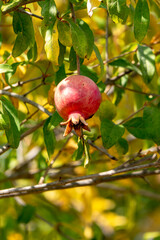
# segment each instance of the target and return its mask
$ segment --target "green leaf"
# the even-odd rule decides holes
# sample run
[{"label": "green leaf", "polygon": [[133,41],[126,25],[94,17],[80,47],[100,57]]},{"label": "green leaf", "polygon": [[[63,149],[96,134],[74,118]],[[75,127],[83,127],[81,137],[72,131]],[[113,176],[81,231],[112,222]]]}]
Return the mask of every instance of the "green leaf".
[{"label": "green leaf", "polygon": [[55,149],[56,139],[55,135],[53,130],[54,130],[55,127],[59,125],[59,124],[62,120],[62,119],[57,112],[54,112],[54,114],[46,120],[46,121],[43,128],[44,141],[46,146],[47,151],[49,158],[51,157],[54,152]]},{"label": "green leaf", "polygon": [[150,83],[154,75],[155,71],[155,56],[152,51],[150,47],[142,45],[138,45],[137,57],[140,64],[140,66],[142,73],[143,78],[145,83]]},{"label": "green leaf", "polygon": [[30,16],[26,14],[16,11],[14,11],[13,18],[13,27],[14,31],[17,35],[12,52],[13,57],[17,57],[23,53],[28,47],[33,47],[35,43],[34,32],[32,20]]},{"label": "green leaf", "polygon": [[58,61],[60,67],[63,63],[64,59],[64,58],[66,51],[66,47],[59,42],[59,54]]},{"label": "green leaf", "polygon": [[89,59],[92,53],[94,44],[94,37],[93,33],[88,24],[81,19],[82,20],[77,20],[79,25],[84,32],[86,36],[87,42],[87,58]]},{"label": "green leaf", "polygon": [[63,122],[63,118],[59,115],[57,111],[55,111],[51,117],[50,123],[52,128],[53,128],[53,129],[59,125],[62,120]]},{"label": "green leaf", "polygon": [[148,138],[147,135],[145,128],[144,121],[142,117],[137,117],[135,118],[134,118],[128,121],[124,124],[123,124],[126,129],[134,136],[137,138],[143,139],[147,139]]},{"label": "green leaf", "polygon": [[99,89],[99,90],[102,94],[104,92],[106,88],[106,84],[102,81],[99,81],[97,85]]},{"label": "green leaf", "polygon": [[23,206],[23,207],[18,217],[17,222],[20,223],[24,223],[26,224],[30,222],[30,221],[33,217],[35,213],[35,207],[34,207],[30,205],[27,205]]},{"label": "green leaf", "polygon": [[7,64],[0,64],[0,73],[13,72],[13,69],[11,65]]},{"label": "green leaf", "polygon": [[12,87],[10,80],[11,78],[15,73],[17,69],[17,67],[22,63],[20,62],[15,62],[17,63],[13,63],[11,66],[13,70],[12,72],[6,72],[5,75],[5,81],[8,82],[6,83]]},{"label": "green leaf", "polygon": [[16,38],[12,52],[13,57],[17,57],[23,53],[28,47],[28,42],[25,36],[20,32],[18,32],[17,38]]},{"label": "green leaf", "polygon": [[141,42],[143,40],[147,33],[149,25],[150,19],[149,7],[148,6],[147,0],[138,0],[138,2],[135,9],[134,22],[134,34],[137,41]]},{"label": "green leaf", "polygon": [[37,57],[37,46],[36,42],[35,42],[33,47],[30,48],[27,54],[28,60],[31,60],[31,58],[33,62],[36,61]]},{"label": "green leaf", "polygon": [[59,68],[59,69],[56,73],[55,84],[58,85],[60,81],[66,78],[65,67],[63,63]]},{"label": "green leaf", "polygon": [[156,107],[146,107],[144,108],[143,117],[144,125],[145,129],[148,139],[152,139],[156,144],[160,145],[160,109]]},{"label": "green leaf", "polygon": [[10,123],[8,115],[6,111],[4,112],[7,114],[5,114],[1,112],[0,113],[0,130],[2,130],[9,129],[10,125]]},{"label": "green leaf", "polygon": [[1,99],[3,112],[5,113],[6,112],[8,116],[9,124],[9,129],[8,127],[5,131],[6,135],[9,145],[13,148],[17,148],[19,144],[20,140],[20,122],[19,122],[17,110],[15,108],[11,103],[11,102],[7,100],[7,99],[2,96]]},{"label": "green leaf", "polygon": [[111,120],[114,119],[117,113],[117,109],[116,107],[111,101],[107,100],[106,101],[102,101],[98,110],[97,113],[101,120],[101,121],[107,119]]},{"label": "green leaf", "polygon": [[108,11],[112,19],[115,23],[119,23],[117,22],[124,24],[126,21],[128,16],[129,10],[129,9],[126,4],[126,0],[107,0],[107,3]]},{"label": "green leaf", "polygon": [[59,41],[60,41],[62,45],[70,47],[72,46],[72,40],[71,33],[71,29],[70,25],[66,22],[62,21],[58,21],[57,27],[58,29],[58,35]]},{"label": "green leaf", "polygon": [[94,126],[96,127],[91,127],[91,130],[90,128],[91,131],[85,131],[83,132],[86,140],[88,140],[88,139],[94,142],[96,139],[97,141],[97,139],[99,135],[99,130],[98,126]]},{"label": "green leaf", "polygon": [[84,151],[84,147],[83,144],[82,139],[78,138],[78,146],[77,150],[73,153],[72,158],[72,159],[76,161],[81,159],[83,155]]},{"label": "green leaf", "polygon": [[55,3],[55,1],[53,0],[47,0],[39,2],[39,6],[40,5],[42,9],[41,13],[43,17],[44,15],[44,20],[42,20],[46,23],[44,24],[48,24],[54,26],[55,20],[56,22],[57,9]]},{"label": "green leaf", "polygon": [[103,120],[102,119],[101,126],[101,130],[102,140],[104,147],[108,149],[112,147],[112,146],[116,144],[116,143],[123,135],[125,130],[123,126],[119,125],[117,125],[111,121],[107,119]]},{"label": "green leaf", "polygon": [[71,27],[71,31],[72,41],[73,47],[77,55],[81,58],[85,58],[87,55],[87,53],[88,45],[86,36],[83,30],[71,20],[70,19],[66,19],[69,23]]},{"label": "green leaf", "polygon": [[16,11],[14,11],[13,18],[13,28],[15,33],[18,34],[13,48],[12,54],[15,58],[16,57],[20,55],[29,47],[33,47],[35,43],[34,30],[32,20],[30,16],[26,14]]},{"label": "green leaf", "polygon": [[49,158],[51,157],[54,152],[55,149],[56,139],[52,126],[50,122],[51,121],[51,117],[49,117],[46,121],[44,125],[43,130],[44,140],[47,151]]},{"label": "green leaf", "polygon": [[[70,66],[69,64],[69,70],[73,71],[77,69],[77,58],[76,53],[73,47],[71,47],[69,57],[69,62]],[[83,60],[81,57],[80,60],[80,66],[83,62]]]},{"label": "green leaf", "polygon": [[109,65],[117,67],[128,68],[126,69],[132,70],[136,72],[140,75],[142,75],[142,74],[138,67],[136,67],[136,66],[125,59],[120,59],[122,58],[118,59],[114,61],[109,63]]},{"label": "green leaf", "polygon": [[2,13],[1,9],[3,2],[1,0],[0,5],[0,20],[1,22],[1,17]]},{"label": "green leaf", "polygon": [[93,71],[93,69],[85,65],[81,65],[80,68],[80,74],[86,76],[90,78],[96,83],[98,80],[97,74]]},{"label": "green leaf", "polygon": [[127,153],[129,148],[127,140],[123,138],[120,138],[116,144],[115,146],[116,146],[117,151],[119,155],[123,155]]},{"label": "green leaf", "polygon": [[144,110],[143,115],[143,119],[142,117],[138,117],[130,120],[124,124],[128,131],[136,137],[142,139],[147,139],[152,140],[157,144],[159,145],[160,143],[160,127],[159,129],[160,123],[160,109],[156,107],[145,107]]},{"label": "green leaf", "polygon": [[76,53],[73,47],[71,47],[69,55],[69,70],[73,71],[77,69],[77,64]]},{"label": "green leaf", "polygon": [[93,49],[95,53],[100,65],[101,71],[99,78],[100,80],[103,76],[104,72],[104,66],[102,58],[100,53],[99,50],[95,44],[94,43]]},{"label": "green leaf", "polygon": [[[115,88],[114,95],[114,100],[115,98],[114,103],[116,106],[120,103],[120,102],[125,92],[124,89],[119,88]],[[126,75],[122,77],[117,81],[117,84],[122,85],[120,86],[125,87],[127,85],[128,79],[128,75]]]}]

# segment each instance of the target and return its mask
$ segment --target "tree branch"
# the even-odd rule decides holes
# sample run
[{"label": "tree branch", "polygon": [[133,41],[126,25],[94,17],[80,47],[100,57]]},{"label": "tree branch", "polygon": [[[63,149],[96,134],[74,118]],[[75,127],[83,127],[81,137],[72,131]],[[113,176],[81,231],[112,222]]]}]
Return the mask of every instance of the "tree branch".
[{"label": "tree branch", "polygon": [[[42,121],[28,130],[22,134],[20,139],[22,140],[23,139],[27,136],[34,132],[35,131],[42,126],[43,126],[43,125],[46,120],[46,119]],[[1,147],[0,148],[0,155],[1,155],[9,149],[10,149],[10,146],[7,142],[7,144]]]},{"label": "tree branch", "polygon": [[60,155],[64,149],[66,145],[69,141],[71,137],[69,137],[66,141],[62,147],[58,152],[54,158],[53,158],[45,172],[43,176],[42,175],[39,181],[39,184],[42,184],[44,181],[49,171],[52,167],[52,166],[56,160]]},{"label": "tree branch", "polygon": [[25,84],[29,83],[33,81],[40,80],[44,77],[43,76],[39,76],[41,77],[38,77],[24,81],[18,81],[17,83],[13,84],[12,83],[12,87],[11,86],[7,86],[2,89],[6,91],[7,91],[11,89],[11,88],[17,88],[15,87],[23,86]]},{"label": "tree branch", "polygon": [[[117,170],[114,169],[106,172],[102,172],[97,174],[86,175],[88,176],[77,177],[70,179],[58,181],[53,182],[45,184],[38,184],[33,186],[29,186],[17,188],[13,188],[2,190],[0,192],[0,198],[12,197],[17,196],[36,193],[39,193],[52,190],[73,188],[76,187],[89,186],[96,185],[103,182],[108,182],[125,179],[130,178],[140,178],[152,175],[155,175],[160,174],[160,169],[148,170],[147,170],[143,168],[158,167],[160,166],[160,160],[157,161],[153,163],[145,164],[140,165]],[[128,172],[129,171],[136,171],[130,173],[120,174],[120,173],[124,172]],[[138,169],[142,169],[144,170],[137,171]],[[117,176],[112,176],[115,175]]]},{"label": "tree branch", "polygon": [[159,201],[160,199],[160,194],[159,194],[149,191],[142,189],[137,190],[133,189],[129,189],[124,187],[118,186],[114,184],[106,183],[102,183],[97,186],[100,188],[109,190],[114,191],[117,193],[115,194],[120,193],[124,194],[127,193],[131,193],[132,195],[137,194],[135,195],[140,195],[146,197],[157,200]]},{"label": "tree branch", "polygon": [[5,95],[17,98],[22,101],[22,102],[27,103],[37,108],[41,111],[45,113],[50,116],[53,114],[50,112],[45,108],[41,105],[21,95],[19,95],[13,92],[9,92],[4,90],[0,90],[0,95]]},{"label": "tree branch", "polygon": [[140,94],[149,96],[160,97],[160,95],[158,94],[152,93],[148,93],[140,91],[133,89],[129,89],[131,88],[124,87],[118,84],[113,84],[115,87],[129,91],[130,91]]},{"label": "tree branch", "polygon": [[110,159],[115,160],[117,161],[116,157],[115,157],[108,153],[106,149],[105,148],[101,148],[93,143],[89,138],[87,141],[89,145],[90,145],[94,148],[96,149],[110,158]]},{"label": "tree branch", "polygon": [[2,9],[2,14],[4,15],[11,12],[16,10],[20,7],[27,4],[34,3],[32,2],[45,1],[43,0],[20,0],[15,2],[13,1],[12,3],[8,3],[4,5],[2,5],[1,11]]},{"label": "tree branch", "polygon": [[23,9],[17,9],[17,11],[21,12],[32,17],[35,17],[41,20],[45,19],[41,16],[37,16],[39,15],[34,14],[31,12],[29,12]]}]

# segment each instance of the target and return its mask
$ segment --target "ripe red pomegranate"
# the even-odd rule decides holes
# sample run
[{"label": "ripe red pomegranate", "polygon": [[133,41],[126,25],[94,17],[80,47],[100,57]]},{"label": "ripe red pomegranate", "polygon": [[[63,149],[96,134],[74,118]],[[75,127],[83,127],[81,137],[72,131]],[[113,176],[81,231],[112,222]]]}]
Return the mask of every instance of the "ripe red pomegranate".
[{"label": "ripe red pomegranate", "polygon": [[66,122],[62,122],[61,125],[66,125],[66,130],[65,128],[64,136],[67,136],[71,131],[73,127],[79,136],[82,136],[82,127],[86,130],[90,131],[89,127],[85,120],[88,119],[93,116],[96,111],[98,110],[101,100],[101,95],[99,90],[96,84],[89,78],[85,76],[79,75],[73,75],[66,78],[59,83],[55,91],[54,99],[56,108],[61,117],[66,120]]}]

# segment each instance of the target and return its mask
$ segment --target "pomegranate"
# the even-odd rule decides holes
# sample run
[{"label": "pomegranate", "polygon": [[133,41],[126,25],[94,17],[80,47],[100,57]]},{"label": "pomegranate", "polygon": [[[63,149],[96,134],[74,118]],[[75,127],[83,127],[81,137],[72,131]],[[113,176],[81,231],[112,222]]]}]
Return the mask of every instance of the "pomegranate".
[{"label": "pomegranate", "polygon": [[78,136],[82,136],[82,128],[86,130],[90,131],[89,127],[85,120],[91,118],[98,109],[101,101],[101,95],[99,90],[96,84],[89,78],[85,76],[79,75],[73,75],[66,78],[59,83],[56,88],[54,97],[55,105],[57,110],[60,115],[67,122],[62,122],[61,125],[66,125],[66,130],[65,128],[64,136],[67,136],[72,130],[73,127],[74,129],[78,135]]}]

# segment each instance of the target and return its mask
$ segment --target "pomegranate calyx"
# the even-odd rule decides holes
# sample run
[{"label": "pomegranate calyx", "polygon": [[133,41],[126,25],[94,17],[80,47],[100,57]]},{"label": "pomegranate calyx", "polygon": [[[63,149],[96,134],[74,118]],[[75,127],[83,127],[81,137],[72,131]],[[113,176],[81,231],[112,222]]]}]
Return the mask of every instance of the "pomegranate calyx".
[{"label": "pomegranate calyx", "polygon": [[79,114],[72,114],[66,122],[61,122],[60,124],[61,126],[65,126],[66,124],[66,128],[63,136],[67,136],[72,130],[73,129],[75,130],[76,134],[80,137],[82,137],[83,134],[82,129],[84,129],[88,131],[90,131],[90,128],[89,128],[87,123],[83,117]]}]

